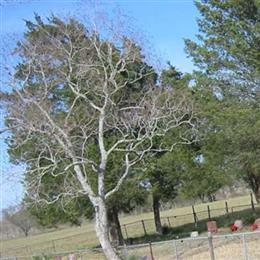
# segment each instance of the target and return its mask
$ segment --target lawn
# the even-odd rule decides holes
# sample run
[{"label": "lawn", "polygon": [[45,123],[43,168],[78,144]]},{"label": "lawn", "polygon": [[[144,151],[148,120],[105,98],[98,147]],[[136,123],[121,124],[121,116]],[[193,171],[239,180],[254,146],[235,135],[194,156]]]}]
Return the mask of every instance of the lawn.
[{"label": "lawn", "polygon": [[[33,255],[34,253],[45,252],[59,252],[69,250],[74,250],[92,247],[99,245],[95,235],[93,223],[89,222],[81,227],[72,227],[45,233],[30,236],[26,238],[20,238],[9,240],[1,241],[1,249],[2,255]],[[140,220],[143,219],[153,219],[153,212],[136,215],[128,215],[121,218],[121,224],[124,224],[136,222],[136,223],[127,226],[128,236],[134,237],[143,235],[143,231]],[[193,213],[189,205],[188,207],[176,208],[160,212],[162,217],[184,215]],[[199,204],[195,205],[195,211],[198,212],[207,210],[207,204],[212,209],[225,208],[225,200],[218,201],[206,204]],[[228,200],[229,207],[235,207],[243,205],[250,205],[250,195],[240,197],[232,198]],[[187,217],[174,218],[173,226],[178,226],[192,222],[192,214]],[[145,222],[148,233],[153,233],[154,231],[153,221],[151,220]]]}]

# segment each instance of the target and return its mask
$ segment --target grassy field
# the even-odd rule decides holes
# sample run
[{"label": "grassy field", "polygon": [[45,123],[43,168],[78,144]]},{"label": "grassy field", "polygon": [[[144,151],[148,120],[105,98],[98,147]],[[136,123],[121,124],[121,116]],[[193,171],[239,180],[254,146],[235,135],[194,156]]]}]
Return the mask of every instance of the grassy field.
[{"label": "grassy field", "polygon": [[[34,253],[45,252],[59,252],[69,250],[74,250],[91,247],[98,245],[94,230],[93,223],[90,222],[80,227],[63,228],[65,229],[30,236],[26,238],[20,238],[9,240],[1,241],[1,249],[2,255],[33,255]],[[143,235],[143,231],[140,222],[141,219],[152,219],[153,215],[152,212],[135,215],[131,215],[125,216],[120,219],[122,225],[123,224],[137,222],[127,226],[128,232],[128,236],[134,237]],[[183,215],[192,213],[192,209],[189,205],[188,207],[177,208],[164,211],[161,214],[162,217]],[[225,200],[220,200],[212,203],[195,205],[195,212],[204,211],[207,209],[206,205],[209,205],[212,210],[212,214],[214,214],[214,209],[223,208],[225,207]],[[228,204],[230,208],[250,204],[250,195],[239,197],[228,199]],[[176,226],[177,226],[192,222],[192,214],[186,217],[174,218],[175,223],[171,223]],[[154,231],[153,220],[145,221],[148,233],[153,233]]]}]

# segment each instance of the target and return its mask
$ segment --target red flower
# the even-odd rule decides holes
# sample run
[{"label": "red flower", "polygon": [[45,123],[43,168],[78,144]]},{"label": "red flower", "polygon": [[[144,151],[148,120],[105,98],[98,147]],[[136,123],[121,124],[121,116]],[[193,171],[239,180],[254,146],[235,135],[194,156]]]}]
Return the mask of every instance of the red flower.
[{"label": "red flower", "polygon": [[251,230],[254,231],[258,229],[258,225],[256,224],[252,224],[251,226]]},{"label": "red flower", "polygon": [[237,231],[238,228],[236,228],[238,227],[233,224],[231,224],[230,227],[230,229],[232,232]]}]

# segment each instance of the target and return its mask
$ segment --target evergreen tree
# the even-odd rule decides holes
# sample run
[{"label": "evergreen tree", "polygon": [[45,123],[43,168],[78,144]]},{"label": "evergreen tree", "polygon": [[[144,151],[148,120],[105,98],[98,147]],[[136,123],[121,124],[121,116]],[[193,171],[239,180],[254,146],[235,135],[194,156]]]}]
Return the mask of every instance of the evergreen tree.
[{"label": "evergreen tree", "polygon": [[199,32],[197,41],[186,40],[186,49],[188,54],[192,57],[195,64],[210,77],[216,79],[215,86],[221,86],[225,94],[230,93],[237,96],[254,97],[259,90],[260,82],[260,28],[259,24],[260,14],[259,10],[260,4],[259,0],[226,0],[222,1],[214,0],[204,0],[195,2],[201,16],[198,20]]},{"label": "evergreen tree", "polygon": [[186,40],[186,49],[188,53],[193,59],[195,64],[202,69],[202,73],[197,74],[201,85],[205,87],[221,100],[216,111],[214,110],[208,115],[212,122],[204,129],[211,129],[211,140],[215,140],[216,148],[215,153],[219,159],[220,164],[231,175],[235,172],[241,172],[240,176],[247,182],[254,192],[256,198],[259,204],[260,170],[256,163],[258,151],[257,139],[255,130],[258,124],[258,119],[256,115],[260,112],[259,101],[260,71],[260,29],[259,22],[260,14],[259,10],[260,6],[260,2],[256,0],[243,1],[241,0],[228,0],[222,1],[207,0],[200,2],[196,2],[197,7],[200,12],[201,16],[198,22],[200,32],[197,42]]},{"label": "evergreen tree", "polygon": [[[147,166],[148,170],[146,174],[146,177],[151,189],[154,219],[155,226],[157,234],[162,234],[162,226],[160,216],[160,203],[174,200],[178,193],[183,175],[183,174],[186,169],[187,160],[191,159],[187,157],[187,150],[188,143],[195,141],[196,135],[185,125],[177,129],[174,129],[158,141],[159,142],[169,143],[175,139],[180,141],[176,146],[172,147],[171,151],[159,153],[160,154],[152,154],[147,161]],[[168,67],[162,71],[160,76],[161,86],[177,98],[184,96],[192,103],[193,98],[191,90],[188,87],[191,77],[189,74],[183,74],[168,62]],[[197,120],[192,120],[195,125]]]}]

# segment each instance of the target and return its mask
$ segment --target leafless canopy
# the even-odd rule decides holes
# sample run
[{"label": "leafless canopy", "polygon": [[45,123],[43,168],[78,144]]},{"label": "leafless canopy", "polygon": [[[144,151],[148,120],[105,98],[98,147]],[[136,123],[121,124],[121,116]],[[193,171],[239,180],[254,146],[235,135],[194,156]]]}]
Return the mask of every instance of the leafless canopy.
[{"label": "leafless canopy", "polygon": [[[96,211],[96,230],[102,246],[108,258],[117,259],[115,253],[107,241],[105,200],[118,190],[132,167],[141,161],[147,153],[171,149],[177,142],[187,142],[186,139],[173,140],[168,145],[160,141],[171,129],[186,125],[193,130],[192,106],[183,94],[175,95],[174,91],[165,90],[158,86],[154,69],[145,62],[139,46],[130,38],[124,36],[112,27],[105,31],[98,31],[94,24],[87,28],[73,18],[65,22],[56,17],[52,17],[48,24],[43,23],[40,17],[36,17],[36,23],[27,22],[28,31],[23,40],[19,42],[14,53],[20,60],[11,79],[12,93],[1,97],[7,101],[7,125],[11,132],[9,143],[14,156],[27,165],[26,181],[28,193],[33,200],[51,203],[64,196],[88,196]],[[105,178],[108,173],[107,165],[112,156],[117,158],[121,169],[113,188],[108,191],[105,187]],[[62,177],[53,191],[45,193],[46,184],[50,177]],[[95,181],[90,177],[96,174]]]},{"label": "leafless canopy", "polygon": [[29,236],[28,235],[33,226],[36,225],[35,221],[31,215],[27,212],[24,206],[20,205],[20,206],[13,207],[9,207],[9,208],[4,210],[3,212],[3,216],[4,220],[5,220],[17,227],[23,232],[25,236]]},{"label": "leafless canopy", "polygon": [[[175,96],[174,91],[165,91],[155,84],[155,71],[144,62],[140,49],[133,41],[114,32],[110,40],[103,39],[95,30],[89,31],[81,24],[72,19],[68,23],[53,17],[51,25],[47,26],[38,19],[38,25],[29,24],[30,31],[23,41],[19,42],[16,52],[20,57],[23,63],[18,66],[12,78],[13,93],[9,95],[8,104],[8,126],[12,131],[12,138],[10,144],[14,150],[20,150],[22,159],[27,163],[28,176],[32,177],[27,187],[34,199],[38,199],[37,195],[41,193],[41,180],[48,174],[70,176],[70,178],[64,178],[64,186],[63,193],[57,193],[51,201],[58,199],[64,192],[68,195],[75,196],[82,194],[87,194],[95,205],[98,196],[106,198],[116,192],[127,175],[131,167],[141,160],[146,153],[171,148],[177,141],[164,147],[154,143],[155,138],[164,136],[169,130],[188,123],[192,128],[192,108],[184,96]],[[123,154],[122,173],[112,190],[105,191],[104,184],[107,163],[112,153]],[[88,177],[89,172],[95,172],[98,177],[97,187],[92,187]]]}]

